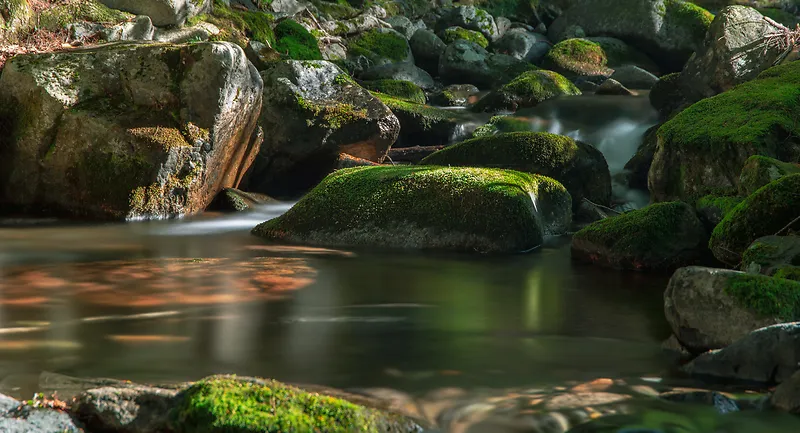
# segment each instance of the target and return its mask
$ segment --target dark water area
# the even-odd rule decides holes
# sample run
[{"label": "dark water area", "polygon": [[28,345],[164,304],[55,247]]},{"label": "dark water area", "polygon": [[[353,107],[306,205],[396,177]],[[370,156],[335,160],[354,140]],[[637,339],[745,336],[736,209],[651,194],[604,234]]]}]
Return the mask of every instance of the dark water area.
[{"label": "dark water area", "polygon": [[660,373],[666,366],[658,345],[669,333],[662,314],[662,294],[668,277],[617,272],[571,263],[567,239],[554,239],[539,251],[523,255],[494,257],[331,250],[267,244],[249,234],[251,226],[286,209],[278,206],[257,213],[163,222],[0,229],[0,391],[22,397],[34,392],[42,370],[83,377],[109,377],[146,382],[186,381],[215,373],[232,373],[341,387],[387,387],[415,392],[444,386],[499,387]]}]

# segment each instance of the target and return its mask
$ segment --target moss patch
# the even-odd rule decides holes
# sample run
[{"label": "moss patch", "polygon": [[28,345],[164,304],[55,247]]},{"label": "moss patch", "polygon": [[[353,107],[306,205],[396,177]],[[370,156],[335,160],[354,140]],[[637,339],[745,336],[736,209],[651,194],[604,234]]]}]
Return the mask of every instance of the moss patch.
[{"label": "moss patch", "polygon": [[477,138],[485,137],[508,132],[527,132],[532,131],[532,124],[527,120],[511,116],[493,116],[488,123],[479,127],[473,132],[472,137]]},{"label": "moss patch", "polygon": [[69,24],[83,21],[107,24],[115,24],[126,21],[134,17],[133,15],[109,8],[95,0],[84,0],[80,1],[72,1],[49,8],[41,12],[39,19],[38,28],[53,31],[59,30],[64,28]]},{"label": "moss patch", "polygon": [[680,0],[666,0],[666,18],[677,27],[684,29],[691,33],[693,39],[700,42],[704,39],[710,25],[715,16],[703,8],[688,1]]},{"label": "moss patch", "polygon": [[777,269],[773,275],[773,277],[777,278],[781,278],[795,281],[800,282],[800,266],[785,265],[777,268]]},{"label": "moss patch", "polygon": [[402,61],[408,58],[410,51],[407,41],[401,36],[393,32],[372,29],[363,33],[349,43],[349,52],[353,55],[362,55],[372,60],[386,59],[397,62]]},{"label": "moss patch", "polygon": [[488,48],[489,42],[483,34],[479,32],[458,27],[449,27],[442,33],[441,37],[444,42],[449,45],[457,40],[466,40],[475,43],[484,48]]},{"label": "moss patch", "polygon": [[295,21],[288,19],[279,23],[274,29],[275,37],[277,41],[273,48],[287,58],[295,60],[322,60],[322,56],[319,49],[317,39],[301,25]]},{"label": "moss patch", "polygon": [[419,104],[426,104],[426,98],[423,90],[412,82],[401,80],[384,79],[382,80],[366,81],[362,83],[363,87],[373,91],[388,95],[409,102]]},{"label": "moss patch", "polygon": [[348,103],[336,102],[325,104],[318,104],[307,100],[299,96],[296,96],[297,103],[296,107],[304,113],[304,117],[309,118],[314,118],[317,120],[309,120],[309,122],[323,122],[325,126],[334,129],[340,129],[343,125],[367,118],[368,114],[366,108],[357,108],[353,105]]},{"label": "moss patch", "polygon": [[400,99],[392,96],[377,92],[372,93],[396,114],[402,115],[416,119],[423,130],[429,130],[433,128],[441,122],[456,122],[458,120],[452,112],[427,105],[419,104]]},{"label": "moss patch", "polygon": [[491,111],[495,112],[507,110],[515,111],[521,108],[532,107],[546,100],[561,96],[571,96],[580,95],[581,91],[569,80],[556,72],[545,70],[537,70],[523,73],[504,86],[484,97],[473,107],[473,111]]},{"label": "moss patch", "polygon": [[544,223],[538,219],[532,196],[538,198],[539,213],[569,219],[569,196],[561,185],[551,179],[514,171],[471,168],[457,168],[414,166],[384,166],[342,169],[330,175],[284,215],[257,226],[252,233],[271,239],[323,245],[374,246],[452,250],[471,252],[510,252],[527,250],[541,243]]},{"label": "moss patch", "polygon": [[545,58],[544,65],[547,69],[552,69],[564,73],[568,73],[580,75],[610,75],[612,71],[607,67],[608,63],[608,58],[604,50],[600,44],[581,38],[574,38],[562,41],[553,46]]},{"label": "moss patch", "polygon": [[722,215],[726,215],[740,203],[744,200],[744,197],[734,196],[721,196],[712,194],[703,197],[696,202],[696,206],[698,209],[703,208],[711,208],[718,209]]},{"label": "moss patch", "polygon": [[220,29],[220,34],[211,38],[215,41],[226,41],[234,43],[244,48],[250,39],[272,46],[276,43],[272,26],[274,19],[272,15],[259,11],[243,11],[232,9],[220,0],[214,0],[213,12],[209,14],[198,15],[189,19],[186,24],[191,26],[203,21],[213,24]]},{"label": "moss patch", "polygon": [[742,306],[755,311],[763,317],[774,317],[787,322],[794,321],[800,319],[800,282],[793,281],[786,279],[750,274],[741,274],[730,278],[726,287],[725,291],[739,302]]}]

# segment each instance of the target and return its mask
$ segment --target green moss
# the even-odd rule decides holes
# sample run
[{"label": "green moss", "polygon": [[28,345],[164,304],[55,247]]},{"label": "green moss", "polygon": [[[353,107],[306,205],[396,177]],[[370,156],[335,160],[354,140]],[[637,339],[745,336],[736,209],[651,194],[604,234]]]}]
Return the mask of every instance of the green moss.
[{"label": "green moss", "polygon": [[666,0],[666,19],[677,27],[688,30],[691,34],[693,39],[700,42],[704,39],[710,25],[715,16],[703,8],[685,0]]},{"label": "green moss", "polygon": [[276,50],[287,58],[295,60],[322,60],[322,56],[320,52],[316,38],[301,25],[295,21],[288,19],[279,23],[274,30],[275,37],[277,41],[274,47]]},{"label": "green moss", "polygon": [[773,277],[777,278],[781,278],[795,281],[800,282],[800,266],[785,265],[783,266],[779,266],[773,275]]},{"label": "green moss", "polygon": [[570,81],[563,76],[555,72],[546,70],[537,70],[524,72],[496,91],[491,93],[482,99],[473,107],[473,111],[495,111],[510,110],[515,111],[521,108],[532,107],[546,100],[561,96],[569,96],[580,95],[581,91]]},{"label": "green moss", "polygon": [[307,100],[299,96],[296,96],[297,108],[304,113],[304,117],[309,118],[308,122],[312,124],[315,122],[322,122],[328,127],[334,129],[340,129],[343,125],[367,118],[367,111],[363,108],[359,109],[351,104],[346,103],[336,102],[325,104],[317,104]]},{"label": "green moss", "polygon": [[610,71],[607,67],[608,63],[608,57],[600,44],[581,38],[574,38],[562,41],[556,44],[548,53],[545,59],[544,64],[546,68],[555,70],[559,72],[568,72],[583,75],[610,75]]},{"label": "green moss", "polygon": [[69,24],[83,21],[107,24],[115,24],[130,20],[134,15],[115,10],[109,8],[95,0],[87,0],[85,1],[75,1],[57,5],[42,11],[39,17],[38,28],[54,31],[65,28]]},{"label": "green moss", "polygon": [[681,105],[684,98],[679,87],[680,72],[676,72],[661,76],[651,90],[649,96],[651,105],[664,115],[668,115],[673,110],[677,108]]},{"label": "green moss", "polygon": [[540,208],[551,205],[553,209],[569,208],[569,196],[561,185],[551,179],[529,174],[504,170],[415,166],[378,166],[338,170],[329,176],[285,214],[256,227],[253,233],[271,239],[329,245],[360,245],[490,252],[506,252],[528,250],[542,241],[541,223],[536,220],[532,197],[538,197]]},{"label": "green moss", "polygon": [[479,127],[473,132],[472,137],[477,138],[485,137],[508,132],[527,132],[532,130],[532,124],[527,120],[511,116],[493,116],[488,123]]},{"label": "green moss", "polygon": [[233,9],[227,6],[220,0],[214,0],[213,12],[209,15],[202,15],[192,18],[188,21],[188,25],[194,25],[201,21],[205,21],[215,25],[220,29],[220,34],[212,38],[213,40],[228,41],[245,48],[249,39],[255,40],[271,47],[275,45],[275,36],[272,28],[273,16],[267,13],[259,11],[242,11]]},{"label": "green moss", "polygon": [[739,192],[743,195],[749,195],[765,185],[786,175],[800,173],[800,164],[788,163],[764,156],[760,155],[752,155],[745,163],[739,179]]},{"label": "green moss", "polygon": [[380,100],[394,112],[401,112],[406,115],[419,120],[423,129],[429,129],[441,121],[453,121],[457,120],[452,112],[427,105],[419,104],[400,99],[392,96],[377,92],[371,93]]},{"label": "green moss", "polygon": [[442,40],[448,45],[458,40],[466,40],[477,44],[484,48],[488,48],[489,42],[483,34],[479,32],[458,27],[450,27],[445,30],[442,35]]},{"label": "green moss", "polygon": [[349,49],[351,54],[356,55],[362,55],[372,60],[386,59],[399,62],[405,60],[409,54],[409,47],[407,42],[403,37],[391,32],[372,29],[363,33],[349,43]]},{"label": "green moss", "polygon": [[727,214],[740,203],[744,200],[744,197],[734,196],[722,196],[713,194],[709,194],[699,199],[696,203],[696,208],[700,209],[705,208],[711,208],[718,209],[723,216]]},{"label": "green moss", "polygon": [[782,249],[776,245],[764,242],[756,241],[746,249],[742,256],[742,262],[744,266],[749,266],[752,264],[756,264],[762,266],[769,265],[775,261],[776,257]]},{"label": "green moss", "polygon": [[172,149],[183,147],[191,147],[192,145],[187,142],[183,134],[177,128],[171,127],[162,127],[157,126],[153,127],[139,127],[128,129],[128,133],[136,137],[158,145],[168,151]]},{"label": "green moss", "polygon": [[196,383],[181,394],[180,405],[172,412],[180,433],[296,433],[318,431],[343,433],[355,430],[371,433],[376,433],[389,424],[390,416],[384,416],[377,412],[340,399],[308,392],[272,380],[258,381],[249,381],[232,378],[211,378]]},{"label": "green moss", "polygon": [[423,90],[413,83],[408,81],[387,79],[382,80],[366,81],[362,83],[363,87],[373,91],[379,92],[406,101],[418,104],[426,104],[426,98]]},{"label": "green moss", "polygon": [[342,86],[351,85],[355,85],[357,84],[353,78],[349,75],[346,73],[341,73],[334,78],[334,83]]},{"label": "green moss", "polygon": [[736,299],[740,305],[753,310],[764,317],[773,317],[788,322],[800,319],[800,283],[786,279],[750,274],[741,274],[730,278],[726,287],[726,293]]}]

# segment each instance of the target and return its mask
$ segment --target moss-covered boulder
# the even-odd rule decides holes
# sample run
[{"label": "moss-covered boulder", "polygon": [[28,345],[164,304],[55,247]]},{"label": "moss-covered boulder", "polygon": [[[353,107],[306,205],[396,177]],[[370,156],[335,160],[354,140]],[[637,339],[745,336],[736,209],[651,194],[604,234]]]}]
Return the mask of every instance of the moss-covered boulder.
[{"label": "moss-covered boulder", "polygon": [[739,204],[743,201],[745,197],[730,195],[710,194],[699,199],[695,205],[698,215],[710,233],[724,218],[728,214]]},{"label": "moss-covered boulder", "polygon": [[787,175],[800,173],[800,164],[783,162],[776,159],[767,157],[760,155],[754,155],[747,159],[742,170],[739,181],[739,193],[744,196],[750,195],[757,190],[771,182]]},{"label": "moss-covered boulder", "polygon": [[778,276],[778,272],[789,273],[787,266],[800,266],[800,236],[766,236],[755,240],[742,254],[742,260],[741,269],[746,272]]},{"label": "moss-covered boulder", "polygon": [[188,20],[187,25],[196,25],[202,22],[207,22],[218,28],[219,32],[215,37],[216,40],[231,42],[245,49],[250,41],[256,41],[271,47],[276,43],[273,29],[274,17],[270,14],[259,11],[234,9],[222,1],[216,0],[210,13],[198,15]]},{"label": "moss-covered boulder", "polygon": [[460,114],[453,111],[411,102],[388,95],[375,92],[375,96],[388,106],[399,120],[400,124],[400,132],[398,138],[394,144],[394,148],[416,146],[425,146],[446,145],[452,141],[460,125],[468,120]]},{"label": "moss-covered boulder", "polygon": [[800,124],[796,120],[800,114],[800,62],[791,62],[785,65],[774,67],[760,74],[758,79],[740,85],[726,92],[698,102],[676,115],[659,129],[659,142],[648,179],[649,188],[654,199],[658,201],[698,198],[718,188],[738,188],[742,168],[750,156],[759,154],[785,161],[800,161]]},{"label": "moss-covered boulder", "polygon": [[408,81],[400,80],[385,79],[383,80],[365,81],[361,83],[366,89],[377,92],[405,101],[418,104],[426,104],[426,96],[422,89],[413,83]]},{"label": "moss-covered boulder", "polygon": [[110,8],[128,12],[137,15],[144,15],[150,17],[154,25],[159,26],[179,26],[184,24],[187,19],[197,15],[209,12],[212,8],[212,0],[99,0],[104,4]]},{"label": "moss-covered boulder", "polygon": [[439,77],[446,84],[470,84],[483,88],[496,88],[507,83],[524,72],[539,69],[528,62],[503,54],[490,53],[477,44],[464,40],[457,40],[448,46],[440,58],[439,69]]},{"label": "moss-covered boulder", "polygon": [[581,38],[574,38],[562,41],[553,46],[546,56],[543,62],[543,67],[573,76],[596,76],[609,77],[614,71],[608,67],[608,59],[606,54],[600,44]]},{"label": "moss-covered boulder", "polygon": [[34,14],[33,9],[27,0],[0,0],[0,45],[10,44],[16,42],[19,37],[31,27]]},{"label": "moss-covered boulder", "polygon": [[322,56],[320,52],[317,40],[305,27],[293,20],[288,19],[280,22],[274,29],[276,42],[274,46],[275,50],[287,58],[295,60],[322,60]]},{"label": "moss-covered boulder", "polygon": [[588,36],[609,36],[617,38],[637,47],[659,64],[664,72],[674,72],[680,70],[693,52],[700,47],[713,17],[709,12],[687,1],[679,0],[596,0],[588,2],[581,2],[568,9],[556,19],[548,29],[548,36],[554,41],[561,41],[570,26],[580,26]]},{"label": "moss-covered boulder", "polygon": [[391,63],[370,67],[358,74],[359,79],[372,81],[379,80],[397,80],[410,82],[424,90],[432,90],[438,86],[429,73],[413,64],[414,63]]},{"label": "moss-covered boulder", "polygon": [[742,259],[742,254],[749,245],[758,238],[770,235],[785,234],[787,230],[800,230],[800,222],[797,218],[800,207],[800,174],[795,174],[778,179],[763,187],[748,197],[731,211],[713,231],[709,245],[715,257],[724,263],[734,266],[740,263]]},{"label": "moss-covered boulder", "polygon": [[445,148],[423,159],[421,163],[446,166],[492,167],[516,170],[552,177],[562,183],[572,195],[573,209],[577,209],[584,197],[597,204],[609,205],[611,193],[611,184],[608,166],[602,154],[594,147],[565,136],[541,132],[513,132],[478,138],[474,138]]},{"label": "moss-covered boulder", "polygon": [[390,63],[405,62],[409,62],[413,63],[413,56],[408,42],[404,36],[394,30],[380,28],[366,31],[348,41],[348,56],[364,56],[375,65],[380,65]]},{"label": "moss-covered boulder", "polygon": [[529,119],[516,117],[512,115],[498,115],[490,118],[489,122],[477,128],[473,131],[472,138],[477,138],[486,137],[509,132],[533,132],[534,126]]},{"label": "moss-covered boulder", "polygon": [[189,214],[203,210],[223,187],[236,187],[255,157],[261,137],[257,132],[257,118],[261,103],[262,81],[239,47],[228,43],[203,43],[190,45],[115,44],[57,53],[17,56],[7,63],[0,79],[0,117],[9,119],[8,134],[0,134],[0,203],[12,209],[100,218],[153,218]]},{"label": "moss-covered boulder", "polygon": [[545,70],[525,72],[507,84],[496,90],[489,93],[472,107],[472,111],[485,112],[516,111],[519,109],[533,107],[546,100],[562,96],[571,96],[580,95],[581,91],[570,81],[556,72]]},{"label": "moss-covered boulder", "polygon": [[800,265],[782,265],[777,267],[772,277],[786,279],[795,281],[800,282]]},{"label": "moss-covered boulder", "polygon": [[496,39],[500,36],[494,17],[485,10],[471,6],[459,5],[445,11],[437,22],[436,27],[437,32],[441,32],[445,29],[453,27],[458,27],[482,33],[490,42]]},{"label": "moss-covered boulder", "polygon": [[408,433],[420,431],[420,427],[408,419],[356,404],[334,397],[309,392],[272,380],[220,376],[208,378],[195,383],[176,396],[177,402],[172,415],[174,430],[179,433],[294,433],[318,431],[323,432],[351,432],[356,431],[368,433],[391,432]]},{"label": "moss-covered boulder", "polygon": [[711,349],[717,349],[727,346],[757,329],[786,321],[793,321],[800,318],[800,284],[786,280],[728,270],[692,266],[677,270],[671,278],[664,295],[666,317],[674,333],[683,346],[695,353],[701,353]]},{"label": "moss-covered boulder", "polygon": [[272,67],[261,73],[264,83],[264,97],[260,120],[266,134],[258,158],[249,176],[249,190],[264,193],[279,198],[290,198],[304,193],[334,169],[340,153],[345,153],[379,163],[385,158],[386,152],[398,136],[401,123],[388,107],[355,82],[343,71],[332,63],[325,61],[284,61],[273,63]]},{"label": "moss-covered boulder", "polygon": [[466,40],[475,43],[484,48],[488,48],[489,42],[483,34],[477,31],[469,30],[459,27],[450,27],[442,31],[441,38],[446,44],[450,44],[458,40]]},{"label": "moss-covered boulder", "polygon": [[[132,22],[136,16],[132,14],[109,8],[97,0],[86,0],[84,1],[69,1],[52,4],[37,14],[37,30],[47,30],[53,32],[60,32],[74,24],[86,24],[99,27],[124,24]],[[110,29],[106,29],[104,33],[113,33]],[[145,20],[149,21],[152,28],[152,22],[149,17]],[[97,35],[103,37],[107,36]]]},{"label": "moss-covered boulder", "polygon": [[571,221],[569,192],[557,182],[547,177],[506,170],[425,166],[385,166],[345,169],[334,172],[284,215],[261,224],[253,230],[254,234],[271,240],[315,245],[377,247],[492,253],[510,253],[530,250],[541,243],[544,235],[564,233]]}]

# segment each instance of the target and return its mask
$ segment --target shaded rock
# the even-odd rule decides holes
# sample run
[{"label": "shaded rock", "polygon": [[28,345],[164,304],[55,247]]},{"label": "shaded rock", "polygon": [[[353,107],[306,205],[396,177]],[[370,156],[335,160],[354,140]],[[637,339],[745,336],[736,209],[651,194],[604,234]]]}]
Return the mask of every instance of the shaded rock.
[{"label": "shaded rock", "polygon": [[613,268],[640,270],[668,270],[696,262],[704,256],[707,234],[702,224],[698,219],[692,207],[682,202],[657,203],[656,204],[593,223],[573,235],[571,251],[573,258]]},{"label": "shaded rock", "polygon": [[800,326],[796,323],[784,323],[759,329],[752,332],[725,348],[704,353],[685,366],[683,370],[691,375],[727,381],[738,381],[750,384],[772,385],[786,381],[797,371],[797,366],[800,361]]},{"label": "shaded rock", "polygon": [[609,205],[611,192],[610,176],[607,164],[602,154],[591,146],[564,136],[540,132],[516,132],[471,139],[448,147],[424,159],[421,163],[446,166],[494,167],[544,175],[555,179],[566,187],[573,199],[573,210],[577,210],[584,197],[595,203]]},{"label": "shaded rock", "polygon": [[155,218],[189,214],[203,210],[222,188],[236,186],[256,155],[260,138],[256,123],[261,102],[262,80],[239,47],[229,43],[208,43],[178,46],[124,43],[59,53],[17,56],[6,65],[0,80],[0,110],[10,118],[10,134],[0,136],[0,202],[12,208],[99,218]]},{"label": "shaded rock", "polygon": [[653,88],[660,79],[648,71],[637,66],[625,65],[625,66],[614,67],[614,72],[610,78],[616,80],[629,89],[640,89],[644,90]]},{"label": "shaded rock", "polygon": [[800,222],[797,218],[800,207],[800,197],[797,193],[800,189],[800,173],[784,177],[772,182],[748,197],[728,214],[713,231],[709,245],[715,257],[722,262],[735,266],[742,260],[742,253],[759,237],[779,234],[791,229],[800,230]]},{"label": "shaded rock", "polygon": [[221,30],[212,24],[204,22],[201,22],[191,27],[186,27],[170,29],[156,29],[153,35],[153,40],[158,42],[171,43],[187,43],[201,41],[207,41],[221,33]]},{"label": "shaded rock", "polygon": [[431,76],[424,70],[410,63],[391,63],[372,67],[366,70],[358,76],[365,80],[400,80],[410,82],[424,89],[429,90],[434,88],[436,84]]},{"label": "shaded rock", "polygon": [[642,143],[629,161],[625,164],[624,169],[629,172],[627,185],[638,189],[647,190],[647,179],[656,149],[657,143],[657,132],[660,125],[655,125],[647,130],[644,135]]},{"label": "shaded rock", "polygon": [[787,175],[800,173],[800,164],[783,162],[776,159],[760,155],[754,155],[746,160],[741,172],[739,182],[739,194],[746,196],[752,194],[769,183]]},{"label": "shaded rock", "polygon": [[358,158],[344,153],[340,153],[339,156],[336,167],[336,169],[341,169],[357,167],[374,166],[378,166],[379,164],[362,158]]},{"label": "shaded rock", "polygon": [[536,69],[530,63],[502,54],[490,54],[483,48],[476,44],[463,40],[458,40],[447,47],[440,59],[439,70],[439,76],[447,84],[471,84],[481,87],[496,87],[504,84],[526,71]]},{"label": "shaded rock", "polygon": [[553,46],[547,37],[538,33],[531,32],[523,28],[513,28],[508,31],[500,38],[491,44],[490,49],[497,53],[509,55],[518,59],[527,61],[536,64],[540,63]]},{"label": "shaded rock", "polygon": [[673,333],[668,339],[662,342],[661,347],[662,351],[677,363],[683,363],[692,359],[693,355],[683,346]]},{"label": "shaded rock", "polygon": [[280,53],[264,44],[255,40],[251,40],[245,49],[245,53],[247,57],[259,71],[267,69],[272,62],[281,60]]},{"label": "shaded rock", "polygon": [[130,387],[108,387],[92,389],[80,394],[71,407],[71,412],[91,431],[111,431],[121,433],[142,433],[169,430],[170,412],[175,405],[175,400],[178,390],[156,388],[145,386],[132,386]]},{"label": "shaded rock", "polygon": [[564,233],[570,221],[570,196],[562,186],[549,178],[517,172],[491,169],[417,166],[384,166],[338,170],[329,176],[285,214],[255,227],[253,233],[264,238],[312,245],[380,247],[494,253],[524,251],[540,245],[545,233]]},{"label": "shaded rock", "polygon": [[800,370],[798,370],[787,380],[786,380],[777,387],[770,398],[770,403],[774,408],[795,414],[800,413]]},{"label": "shaded rock", "polygon": [[426,96],[422,89],[413,83],[408,81],[385,79],[387,80],[363,81],[362,86],[371,91],[377,92],[405,101],[417,104],[426,104]]},{"label": "shaded rock", "polygon": [[800,236],[767,236],[757,239],[745,250],[742,256],[742,261],[741,270],[753,273],[759,273],[767,275],[774,275],[778,271],[788,265],[795,266],[800,266]]},{"label": "shaded rock", "polygon": [[568,9],[549,26],[548,35],[552,41],[562,41],[568,27],[574,25],[580,26],[588,36],[609,36],[620,39],[637,47],[654,60],[667,72],[679,71],[693,52],[700,48],[713,17],[709,12],[688,2],[680,0],[597,0],[589,2],[581,2]]},{"label": "shaded rock", "polygon": [[128,12],[137,15],[144,15],[150,17],[154,26],[178,26],[183,25],[186,20],[197,15],[210,12],[212,7],[212,0],[100,0],[102,3],[110,8]]},{"label": "shaded rock", "polygon": [[764,314],[769,306],[763,298],[770,297],[770,293],[760,293],[759,290],[769,287],[776,281],[764,276],[755,276],[736,271],[692,266],[677,270],[671,278],[664,296],[666,318],[679,341],[693,353],[700,353],[710,349],[722,348],[747,335],[754,330],[781,322],[781,318],[774,314]]},{"label": "shaded rock", "polygon": [[461,115],[452,111],[406,101],[383,94],[376,94],[377,97],[390,108],[400,123],[400,133],[393,147],[397,148],[413,146],[431,146],[448,144],[454,140],[461,124],[467,120]]},{"label": "shaded rock", "polygon": [[676,115],[659,128],[659,143],[648,179],[648,185],[654,200],[693,199],[723,188],[737,188],[742,168],[749,157],[758,154],[786,161],[800,161],[800,125],[793,120],[800,115],[800,88],[796,84],[800,78],[800,62],[791,62],[785,65],[774,67],[760,74],[758,79],[744,83],[726,92],[698,102]]},{"label": "shaded rock", "polygon": [[400,15],[395,15],[397,16],[388,17],[385,21],[392,26],[392,29],[403,35],[407,39],[411,39],[415,32],[420,29],[425,28],[424,23],[420,22],[413,22],[408,18],[404,16]]},{"label": "shaded rock", "polygon": [[470,104],[472,99],[477,98],[477,95],[480,91],[476,86],[467,84],[468,85],[450,85],[431,96],[430,101],[432,105],[454,107],[464,107]]},{"label": "shaded rock", "polygon": [[485,112],[517,111],[519,109],[533,107],[546,100],[564,96],[571,96],[580,95],[581,91],[570,81],[556,72],[544,70],[538,70],[524,73],[499,89],[488,94],[472,107],[472,111]]},{"label": "shaded rock", "polygon": [[457,6],[444,13],[437,23],[436,30],[441,31],[447,28],[454,27],[460,27],[482,33],[488,40],[493,41],[499,37],[499,32],[493,17],[483,9],[479,9],[473,6]]},{"label": "shaded rock", "polygon": [[739,406],[735,400],[721,393],[715,391],[701,390],[676,390],[660,394],[658,397],[664,400],[679,403],[686,403],[696,405],[705,405],[714,407],[721,414],[736,412],[740,411]]},{"label": "shaded rock", "polygon": [[611,78],[609,78],[602,83],[596,90],[596,94],[601,95],[614,95],[631,96],[636,94],[628,89],[623,85],[619,82]]},{"label": "shaded rock", "polygon": [[207,209],[208,211],[239,212],[249,210],[256,206],[276,202],[272,197],[261,194],[245,192],[234,188],[224,188],[217,196]]},{"label": "shaded rock", "polygon": [[781,44],[765,42],[765,35],[778,35],[788,33],[788,29],[777,23],[764,17],[755,8],[744,6],[728,6],[719,12],[711,24],[702,44],[684,67],[681,76],[680,82],[683,93],[689,100],[694,101],[713,96],[731,89],[736,85],[756,78],[758,74],[772,66],[784,50]]},{"label": "shaded rock", "polygon": [[426,29],[421,29],[416,31],[409,41],[410,46],[417,65],[424,70],[433,75],[438,75],[440,57],[444,52],[447,46],[434,32]]},{"label": "shaded rock", "polygon": [[695,207],[701,220],[710,232],[740,203],[744,200],[744,197],[736,196],[711,194],[701,198],[696,202]]},{"label": "shaded rock", "polygon": [[304,192],[318,182],[335,167],[339,154],[344,153],[376,162],[382,161],[387,150],[398,137],[400,125],[396,117],[383,103],[357,84],[343,71],[333,64],[325,61],[282,61],[262,73],[265,85],[261,122],[266,134],[257,160],[249,174],[250,190],[279,197],[289,197]]},{"label": "shaded rock", "polygon": [[680,73],[672,73],[660,77],[657,82],[653,85],[649,94],[649,100],[651,104],[659,113],[662,119],[669,119],[682,110],[690,105],[688,101],[684,96],[680,88]]},{"label": "shaded rock", "polygon": [[440,36],[445,43],[449,45],[457,40],[466,40],[475,43],[483,48],[488,48],[489,42],[483,34],[479,32],[458,27],[449,27],[440,33]]}]

